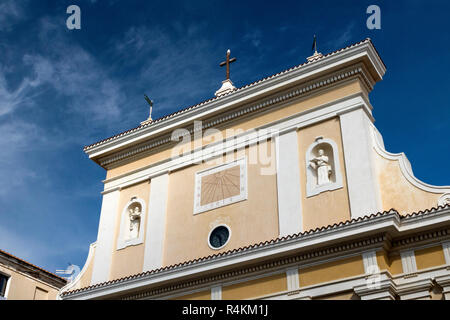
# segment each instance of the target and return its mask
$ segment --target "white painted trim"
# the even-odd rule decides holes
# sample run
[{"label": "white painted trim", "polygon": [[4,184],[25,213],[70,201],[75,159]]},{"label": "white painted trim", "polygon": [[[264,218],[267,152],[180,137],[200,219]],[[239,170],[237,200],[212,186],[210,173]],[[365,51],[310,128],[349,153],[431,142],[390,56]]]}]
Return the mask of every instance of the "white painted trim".
[{"label": "white painted trim", "polygon": [[[120,226],[119,233],[117,241],[117,246],[116,250],[120,250],[130,246],[138,245],[143,243],[144,239],[144,230],[146,223],[147,210],[146,205],[144,200],[137,197],[133,196],[129,202],[127,202],[122,210],[120,220]],[[140,229],[137,238],[125,239],[127,223],[129,219],[128,209],[133,203],[137,203],[141,206],[140,225]]]},{"label": "white painted trim", "polygon": [[431,300],[431,295],[430,290],[433,286],[433,283],[431,279],[426,279],[403,284],[397,286],[397,292],[401,300]]},{"label": "white painted trim", "polygon": [[447,265],[450,265],[450,242],[446,242],[442,243],[443,253],[444,251],[445,260]]},{"label": "white painted trim", "polygon": [[375,172],[371,138],[369,130],[371,121],[363,111],[362,109],[358,109],[341,114],[340,120],[344,155],[351,216],[352,218],[356,218],[371,214],[382,210],[378,182]]},{"label": "white painted trim", "polygon": [[401,258],[403,271],[407,276],[407,274],[416,273],[417,271],[417,267],[415,257],[414,250],[402,250],[404,251],[400,251]]},{"label": "white painted trim", "polygon": [[[316,139],[316,141],[309,146],[305,155],[305,160],[307,177],[306,186],[306,196],[311,197],[319,194],[326,191],[330,191],[339,189],[343,187],[342,171],[341,170],[339,154],[337,144],[331,139],[321,137]],[[313,149],[317,147],[316,146],[326,144],[330,145],[333,152],[333,162],[332,166],[334,171],[335,177],[335,181],[327,184],[318,186],[316,180],[316,178],[313,173],[314,169],[310,165],[310,160],[314,157],[312,154]]]},{"label": "white painted trim", "polygon": [[[240,159],[230,162],[211,168],[196,172],[195,177],[194,207],[194,214],[198,214],[238,202],[243,201],[248,199],[247,166],[247,157],[245,157]],[[240,169],[240,191],[239,195],[233,196],[213,203],[209,203],[202,206],[201,204],[202,184],[201,180],[205,176],[231,168],[236,166],[239,165]]]},{"label": "white painted trim", "polygon": [[92,299],[129,290],[136,290],[166,281],[177,281],[196,274],[212,272],[227,267],[253,263],[265,257],[285,255],[295,251],[312,249],[325,244],[330,245],[367,234],[374,234],[387,231],[391,231],[397,234],[414,230],[429,228],[436,225],[441,225],[450,222],[450,208],[435,211],[431,214],[410,217],[400,220],[396,214],[388,214],[370,218],[366,218],[357,222],[324,230],[318,233],[311,233],[274,243],[270,245],[257,246],[230,254],[221,255],[212,259],[207,259],[184,265],[133,278],[120,281],[103,286],[91,288],[87,291],[73,293],[63,299]]},{"label": "white painted trim", "polygon": [[234,93],[209,102],[203,103],[192,109],[180,112],[176,115],[169,118],[163,121],[157,122],[147,127],[122,134],[108,141],[93,145],[85,151],[92,158],[100,156],[120,148],[126,147],[161,134],[166,131],[172,131],[177,127],[190,123],[197,119],[207,117],[218,112],[222,112],[231,107],[251,101],[260,97],[269,95],[300,83],[305,82],[329,70],[355,63],[365,58],[370,61],[370,65],[381,80],[386,70],[383,63],[370,42],[366,41],[359,44],[331,54],[317,61],[300,66],[270,77],[264,80],[235,91]]},{"label": "white painted trim", "polygon": [[371,287],[366,284],[354,287],[354,292],[359,296],[361,300],[395,300],[394,294],[395,290],[395,285],[391,278],[389,274],[383,274],[384,277],[380,277],[380,282],[375,287]]},{"label": "white painted trim", "polygon": [[96,246],[96,242],[90,244],[88,255],[86,260],[82,269],[75,279],[67,284],[59,290],[58,296],[57,300],[61,300],[61,299],[60,295],[65,292],[68,291],[76,289],[76,285],[80,282],[81,278],[82,278],[92,262],[93,257]]},{"label": "white painted trim", "polygon": [[235,143],[231,145],[225,141],[218,141],[201,148],[196,149],[190,154],[178,157],[147,166],[111,179],[104,180],[105,187],[103,194],[113,191],[120,187],[123,188],[146,180],[159,175],[211,159],[231,152],[235,150],[239,150],[262,141],[266,141],[274,136],[305,127],[314,123],[337,117],[340,113],[353,110],[360,108],[364,110],[366,114],[370,114],[370,105],[362,94],[355,94],[339,100],[319,106],[313,110],[309,110],[274,122],[268,125],[256,128],[234,137]]},{"label": "white painted trim", "polygon": [[[439,276],[438,276],[434,278],[437,284],[443,288],[442,293],[444,296],[445,300],[450,300],[450,274],[448,271],[447,274]],[[448,267],[447,270],[449,270]]]},{"label": "white painted trim", "polygon": [[276,162],[277,172],[278,217],[279,219],[279,236],[281,237],[297,233],[303,231],[302,218],[300,174],[299,166],[300,164],[299,159],[298,132],[294,130],[275,137]]},{"label": "white painted trim", "polygon": [[291,268],[287,270],[286,269],[287,287],[288,291],[298,290],[300,288],[299,281],[299,268],[297,267],[293,268]]},{"label": "white painted trim", "polygon": [[378,272],[379,272],[379,268],[376,255],[376,251],[375,250],[371,250],[362,254],[365,273],[366,274],[373,274],[376,272],[376,268],[378,268]]},{"label": "white painted trim", "polygon": [[443,194],[450,193],[450,186],[436,186],[424,183],[415,177],[412,170],[411,165],[405,154],[406,153],[391,153],[385,150],[381,135],[375,126],[371,125],[374,144],[374,148],[378,155],[388,160],[398,161],[402,173],[405,178],[414,186],[422,190],[433,193]]},{"label": "white painted trim", "polygon": [[118,211],[118,204],[121,191],[117,190],[103,195],[102,206],[100,217],[96,251],[95,255],[91,281],[91,285],[92,285],[108,281],[109,279],[114,240],[114,235],[116,228],[116,219]]},{"label": "white painted trim", "polygon": [[219,284],[219,286],[213,286],[211,289],[211,300],[222,300],[222,288]]},{"label": "white painted trim", "polygon": [[421,283],[435,279],[440,286],[448,288],[450,295],[450,274],[446,267],[441,266],[418,271],[417,276],[413,278],[404,278],[403,274],[393,276],[387,271],[380,272],[380,284],[379,288],[371,288],[367,286],[367,275],[363,275],[325,282],[309,286],[302,287],[298,290],[286,291],[259,297],[256,299],[277,300],[289,300],[293,299],[298,300],[308,297],[319,298],[327,295],[336,294],[347,291],[354,290],[357,295],[366,295],[364,300],[386,298],[393,297],[392,294],[397,292],[397,288],[412,288]]},{"label": "white painted trim", "polygon": [[450,193],[446,193],[442,195],[438,200],[438,206],[443,206],[450,205]]},{"label": "white painted trim", "polygon": [[166,173],[152,179],[150,183],[150,190],[148,214],[148,220],[146,226],[146,234],[143,272],[159,268],[163,265],[163,250],[166,227],[166,217],[169,181],[169,174]]}]

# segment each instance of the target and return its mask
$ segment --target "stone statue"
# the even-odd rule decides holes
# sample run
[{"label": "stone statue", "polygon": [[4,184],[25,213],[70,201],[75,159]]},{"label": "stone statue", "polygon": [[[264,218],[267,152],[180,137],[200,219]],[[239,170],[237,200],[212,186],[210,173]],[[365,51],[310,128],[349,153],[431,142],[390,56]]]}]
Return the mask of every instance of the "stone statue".
[{"label": "stone statue", "polygon": [[129,239],[137,238],[139,234],[140,222],[141,211],[139,206],[136,206],[133,211],[133,208],[129,208],[129,216],[130,222],[129,235]]},{"label": "stone statue", "polygon": [[325,184],[330,183],[330,179],[329,178],[332,172],[331,166],[330,166],[328,162],[329,160],[328,156],[324,156],[324,152],[323,148],[318,150],[319,155],[311,160],[310,161],[310,166],[317,171],[317,185],[321,185]]}]

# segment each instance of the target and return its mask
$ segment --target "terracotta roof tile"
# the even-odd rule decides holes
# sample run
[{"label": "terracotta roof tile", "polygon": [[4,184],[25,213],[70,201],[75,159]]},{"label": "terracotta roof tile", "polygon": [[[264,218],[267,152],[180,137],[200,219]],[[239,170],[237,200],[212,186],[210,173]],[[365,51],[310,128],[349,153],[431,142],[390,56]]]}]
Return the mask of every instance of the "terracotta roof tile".
[{"label": "terracotta roof tile", "polygon": [[17,260],[21,262],[39,270],[49,275],[65,282],[67,282],[67,280],[66,279],[59,276],[48,271],[33,264],[29,262],[15,256],[5,251],[0,249],[0,254],[2,254],[8,256]]}]

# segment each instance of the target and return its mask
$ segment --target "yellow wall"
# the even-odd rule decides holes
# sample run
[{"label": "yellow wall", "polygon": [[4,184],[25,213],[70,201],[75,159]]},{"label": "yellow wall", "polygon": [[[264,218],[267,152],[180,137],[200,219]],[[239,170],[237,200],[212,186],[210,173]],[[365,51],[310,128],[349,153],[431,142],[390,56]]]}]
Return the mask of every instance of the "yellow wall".
[{"label": "yellow wall", "polygon": [[281,273],[273,276],[266,277],[244,282],[222,287],[222,300],[236,300],[254,298],[280,292],[287,291],[287,281],[285,273]]},{"label": "yellow wall", "polygon": [[8,295],[8,300],[39,300],[43,299],[48,300],[56,300],[59,289],[58,289],[47,284],[23,273],[19,272],[12,268],[8,266],[0,265],[0,272],[1,272],[10,276],[10,285]]},{"label": "yellow wall", "polygon": [[416,263],[418,270],[444,265],[446,264],[445,259],[444,253],[442,247],[443,246],[435,246],[425,249],[415,250],[415,255]]},{"label": "yellow wall", "polygon": [[302,269],[299,270],[299,277],[300,287],[304,287],[321,283],[356,276],[364,274],[364,267],[363,263],[362,256],[356,256],[314,266]]},{"label": "yellow wall", "polygon": [[402,173],[398,161],[384,159],[374,151],[377,167],[381,199],[382,199],[383,210],[388,210],[392,208],[396,209],[400,214],[407,214],[431,208],[437,206],[437,202],[441,194],[431,193],[420,189],[416,187],[407,180]]},{"label": "yellow wall", "polygon": [[[171,173],[169,177],[169,186],[166,221],[166,229],[163,264],[168,265],[210,255],[262,241],[278,238],[278,221],[277,204],[276,175],[261,175],[262,166],[248,163],[248,200],[235,203],[209,211],[194,215],[194,197],[195,173],[215,165],[205,163],[196,165]],[[214,250],[209,247],[207,242],[210,231],[219,224],[227,224],[231,230],[231,236],[228,244],[220,250]],[[249,147],[246,150],[235,155],[236,159],[249,154]],[[250,149],[257,147],[253,145]]]},{"label": "yellow wall", "polygon": [[[313,108],[353,94],[364,91],[358,79],[355,78],[342,84],[307,96],[293,103],[288,104],[284,107],[272,110],[270,113],[266,113],[248,116],[234,122],[225,126],[216,127],[222,133],[224,137],[228,138],[233,131],[254,129],[273,122],[287,117]],[[171,157],[172,149],[162,148],[150,153],[146,156],[140,159],[132,161],[108,170],[106,178],[109,179],[144,167],[158,162]],[[215,141],[211,140],[201,143],[192,141],[190,146],[199,145],[206,145]]]},{"label": "yellow wall", "polygon": [[[309,230],[348,220],[350,220],[350,212],[344,161],[341,135],[339,119],[335,118],[298,130],[300,177],[302,197],[303,230]],[[326,191],[312,197],[306,198],[306,160],[305,156],[309,147],[315,140],[319,136],[331,139],[337,144],[340,164],[343,181],[343,188],[331,191]]]},{"label": "yellow wall", "polygon": [[377,254],[377,262],[380,269],[381,270],[388,270],[391,275],[395,275],[403,273],[403,269],[400,255],[395,255],[388,257],[385,251],[378,251]]},{"label": "yellow wall", "polygon": [[[130,201],[133,196],[142,199],[145,203],[147,209],[149,200],[150,182],[146,181],[121,190],[120,192],[118,210],[116,220],[116,230],[115,232],[111,268],[110,275],[110,279],[117,279],[126,276],[142,272],[144,259],[144,244],[129,246],[119,250],[117,250],[117,242],[120,232],[121,216],[126,205]],[[144,221],[141,221],[140,232],[143,232],[143,238],[145,241],[146,223],[148,220],[148,215]]]}]

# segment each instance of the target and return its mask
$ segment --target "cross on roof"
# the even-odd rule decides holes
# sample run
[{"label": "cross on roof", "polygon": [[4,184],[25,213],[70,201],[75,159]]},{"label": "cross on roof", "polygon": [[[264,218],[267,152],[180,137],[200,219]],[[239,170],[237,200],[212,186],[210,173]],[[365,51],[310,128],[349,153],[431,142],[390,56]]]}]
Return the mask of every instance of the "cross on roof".
[{"label": "cross on roof", "polygon": [[230,78],[230,64],[236,61],[236,58],[231,58],[230,60],[230,49],[227,50],[226,61],[221,62],[220,65],[221,67],[225,65],[226,65],[226,79],[229,80]]}]

